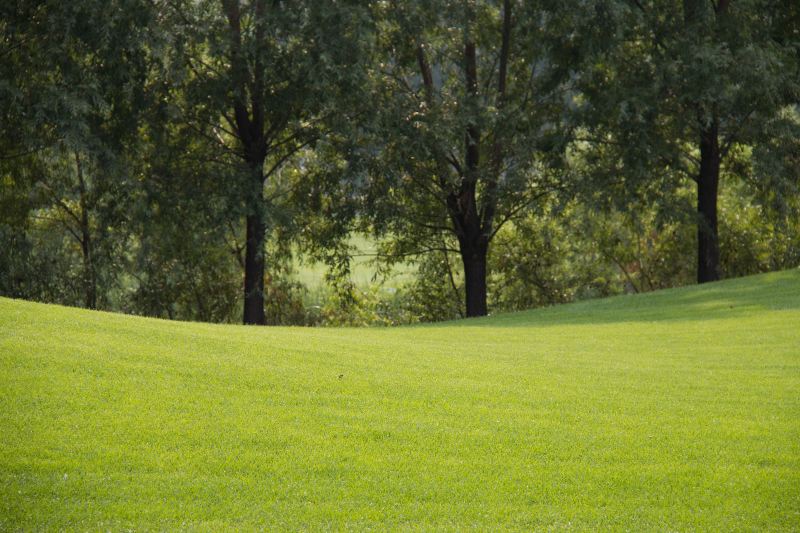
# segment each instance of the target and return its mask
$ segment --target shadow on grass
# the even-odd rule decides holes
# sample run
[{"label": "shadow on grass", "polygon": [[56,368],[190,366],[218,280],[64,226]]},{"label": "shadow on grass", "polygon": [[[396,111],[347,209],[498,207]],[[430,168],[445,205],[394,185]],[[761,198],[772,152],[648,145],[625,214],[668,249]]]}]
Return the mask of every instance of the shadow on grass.
[{"label": "shadow on grass", "polygon": [[627,322],[675,322],[708,320],[746,316],[761,310],[800,310],[800,268],[786,271],[721,281],[700,286],[696,285],[635,295],[625,295],[585,301],[516,313],[502,314],[486,318],[470,319],[433,324],[429,327],[445,326],[450,327],[520,327],[526,326],[600,324]]}]

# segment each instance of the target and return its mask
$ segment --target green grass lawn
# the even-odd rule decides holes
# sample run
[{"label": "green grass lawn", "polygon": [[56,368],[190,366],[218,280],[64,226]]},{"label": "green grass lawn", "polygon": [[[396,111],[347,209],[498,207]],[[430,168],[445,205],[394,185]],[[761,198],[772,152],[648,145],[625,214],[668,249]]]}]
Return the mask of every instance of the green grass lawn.
[{"label": "green grass lawn", "polygon": [[258,328],[170,322],[0,299],[0,530],[76,529],[81,530],[400,529],[639,530],[798,530],[800,526],[800,270],[637,296],[626,296],[476,320],[389,329]]}]

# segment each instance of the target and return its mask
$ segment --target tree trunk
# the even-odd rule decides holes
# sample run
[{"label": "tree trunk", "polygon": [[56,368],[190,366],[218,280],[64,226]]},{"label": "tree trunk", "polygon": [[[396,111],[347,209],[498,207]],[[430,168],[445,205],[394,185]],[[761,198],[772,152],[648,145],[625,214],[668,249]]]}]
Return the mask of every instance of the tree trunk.
[{"label": "tree trunk", "polygon": [[698,283],[715,281],[720,279],[720,255],[718,233],[717,201],[721,159],[718,135],[718,127],[715,120],[711,125],[702,131],[700,146],[700,168],[697,184],[698,236],[698,262],[697,279]]},{"label": "tree trunk", "polygon": [[476,245],[464,245],[460,246],[465,278],[466,306],[466,317],[478,317],[487,315],[487,267],[486,263],[488,246],[481,243]]},{"label": "tree trunk", "polygon": [[93,258],[92,241],[89,220],[89,212],[86,182],[84,176],[82,162],[79,153],[75,151],[75,158],[79,188],[80,224],[80,229],[81,235],[80,242],[82,254],[83,267],[84,302],[87,309],[96,309],[97,305],[97,285],[95,269]]},{"label": "tree trunk", "polygon": [[88,226],[88,221],[87,217],[82,217],[82,234],[81,245],[83,260],[83,269],[85,300],[85,307],[89,309],[97,309],[97,287],[95,271],[92,256],[92,246],[91,237]]},{"label": "tree trunk", "polygon": [[[482,236],[481,222],[476,203],[476,190],[480,172],[480,130],[475,123],[469,122],[465,134],[465,171],[457,198],[452,196],[450,204],[451,215],[456,214],[459,245],[463,263],[465,280],[466,312],[467,318],[487,315],[486,272],[486,259],[489,241]],[[478,100],[477,55],[475,43],[466,35],[464,47],[464,58],[466,89],[471,98]],[[471,12],[470,19],[475,15]]]},{"label": "tree trunk", "polygon": [[254,181],[257,188],[252,194],[252,198],[248,199],[248,203],[252,206],[250,212],[246,218],[246,237],[243,324],[265,325],[264,298],[264,286],[265,264],[264,252],[265,236],[265,225],[263,217],[263,183],[258,172],[258,176]]}]

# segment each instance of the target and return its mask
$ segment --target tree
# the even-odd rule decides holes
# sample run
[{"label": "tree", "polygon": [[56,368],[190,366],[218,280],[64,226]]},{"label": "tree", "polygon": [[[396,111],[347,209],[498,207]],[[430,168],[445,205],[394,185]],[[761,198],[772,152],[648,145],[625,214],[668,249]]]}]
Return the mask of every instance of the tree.
[{"label": "tree", "polygon": [[465,285],[466,317],[487,315],[487,258],[491,241],[499,229],[557,186],[557,172],[549,172],[544,162],[548,157],[558,158],[555,140],[559,133],[558,123],[564,100],[563,69],[550,61],[545,37],[546,17],[540,3],[506,0],[502,2],[418,2],[378,4],[375,10],[379,33],[374,104],[378,114],[373,125],[373,138],[366,151],[376,162],[368,177],[365,212],[377,234],[387,239],[386,257],[391,260],[421,253],[451,251],[460,255]]},{"label": "tree", "polygon": [[317,140],[326,118],[334,109],[335,96],[345,92],[347,66],[358,56],[349,44],[358,10],[349,13],[347,5],[312,1],[296,3],[230,0],[205,0],[197,2],[167,2],[169,30],[175,33],[178,64],[186,69],[176,72],[173,102],[185,127],[182,132],[203,138],[209,152],[205,157],[211,166],[238,168],[235,180],[219,186],[236,196],[239,213],[245,219],[244,296],[244,324],[264,324],[264,284],[265,264],[264,247],[267,223],[264,189],[270,180],[275,180],[287,163]]},{"label": "tree", "polygon": [[[0,156],[12,190],[27,189],[26,200],[20,203],[26,210],[15,229],[34,245],[38,238],[33,230],[46,228],[64,234],[78,246],[81,266],[79,275],[83,306],[96,308],[101,297],[98,288],[101,258],[105,256],[107,263],[115,261],[125,234],[123,222],[127,178],[123,162],[125,151],[135,147],[138,114],[145,105],[143,89],[147,70],[147,29],[151,12],[145,1],[84,1],[73,5],[41,0],[30,2],[9,2],[0,9],[0,31],[7,46],[0,55],[0,112],[3,118],[0,128]],[[63,246],[58,251],[68,256],[70,246]],[[31,270],[28,277],[37,278],[40,274]]]},{"label": "tree", "polygon": [[767,143],[772,134],[767,126],[786,105],[796,100],[797,82],[796,40],[777,38],[785,28],[781,2],[766,0],[701,0],[634,2],[608,2],[605,7],[616,14],[615,28],[607,44],[597,44],[590,63],[581,75],[581,88],[586,97],[584,109],[589,139],[631,187],[620,196],[628,195],[632,189],[646,190],[663,199],[689,178],[696,186],[697,282],[702,283],[720,278],[718,199],[721,176],[735,174],[737,148]]}]

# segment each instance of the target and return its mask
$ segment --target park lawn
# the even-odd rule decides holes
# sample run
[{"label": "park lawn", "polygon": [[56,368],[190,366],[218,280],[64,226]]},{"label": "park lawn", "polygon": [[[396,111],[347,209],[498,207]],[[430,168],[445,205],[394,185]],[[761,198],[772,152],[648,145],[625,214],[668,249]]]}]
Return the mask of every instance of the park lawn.
[{"label": "park lawn", "polygon": [[400,328],[348,329],[263,328],[172,322],[0,299],[0,530],[243,530],[252,529],[637,530],[797,530],[800,526],[800,271],[794,270],[695,287],[592,301],[482,319]]}]

